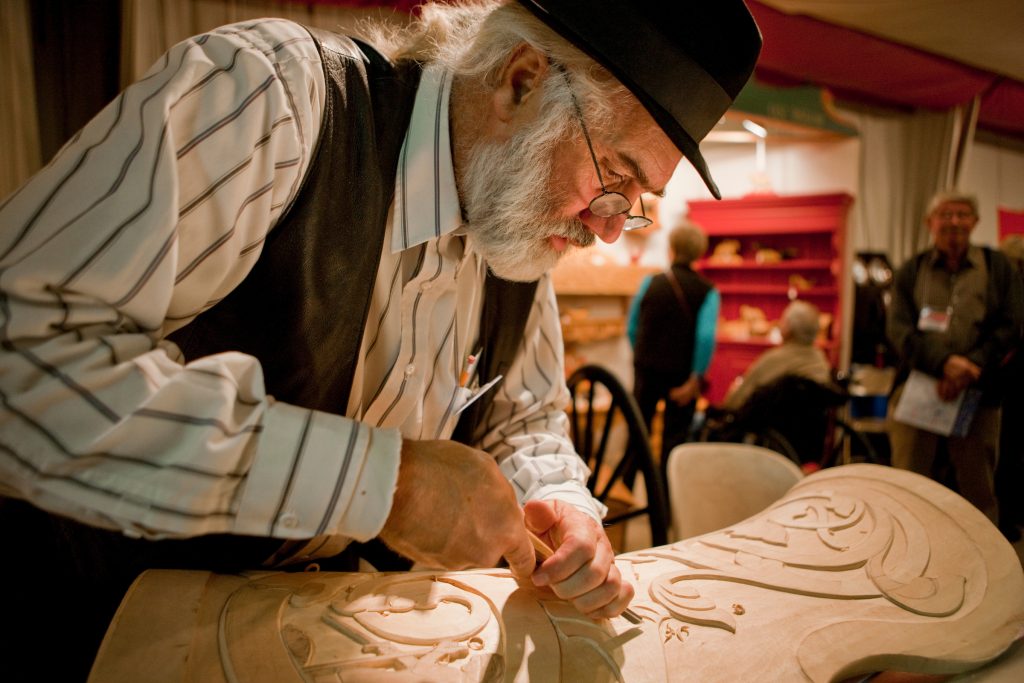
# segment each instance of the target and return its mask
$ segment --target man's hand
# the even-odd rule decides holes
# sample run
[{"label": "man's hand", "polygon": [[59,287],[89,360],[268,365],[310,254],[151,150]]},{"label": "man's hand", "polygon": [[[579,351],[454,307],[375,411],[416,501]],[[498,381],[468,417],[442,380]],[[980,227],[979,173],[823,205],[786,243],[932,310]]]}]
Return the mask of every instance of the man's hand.
[{"label": "man's hand", "polygon": [[954,399],[965,389],[980,378],[981,368],[962,355],[952,354],[946,360],[943,367],[943,376],[939,381],[937,390],[940,398],[944,401],[950,401]]},{"label": "man's hand", "polygon": [[692,374],[689,379],[681,385],[673,388],[669,390],[668,395],[669,399],[680,406],[685,406],[697,399],[700,394],[700,385],[698,377]]},{"label": "man's hand", "polygon": [[614,563],[614,555],[609,541],[600,524],[591,517],[563,502],[529,501],[525,507],[526,525],[556,551],[533,574],[533,583],[539,587],[548,586],[558,597],[570,601],[580,612],[594,619],[615,617],[626,609],[634,594],[633,586],[622,579],[620,572]]},{"label": "man's hand", "polygon": [[527,578],[535,568],[534,550],[524,527],[523,513],[511,487],[492,458],[485,453],[452,441],[424,441],[404,440],[397,486],[391,511],[379,537],[392,548],[413,560],[432,566],[453,569],[496,566],[503,556],[516,576]]}]

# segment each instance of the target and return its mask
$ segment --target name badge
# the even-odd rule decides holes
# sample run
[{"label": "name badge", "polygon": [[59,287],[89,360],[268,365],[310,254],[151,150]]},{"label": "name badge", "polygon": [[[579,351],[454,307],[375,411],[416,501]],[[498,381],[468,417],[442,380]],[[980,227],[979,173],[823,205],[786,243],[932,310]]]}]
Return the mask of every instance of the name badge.
[{"label": "name badge", "polygon": [[917,327],[920,331],[946,333],[949,328],[950,319],[952,315],[952,308],[938,309],[926,306],[921,309]]}]

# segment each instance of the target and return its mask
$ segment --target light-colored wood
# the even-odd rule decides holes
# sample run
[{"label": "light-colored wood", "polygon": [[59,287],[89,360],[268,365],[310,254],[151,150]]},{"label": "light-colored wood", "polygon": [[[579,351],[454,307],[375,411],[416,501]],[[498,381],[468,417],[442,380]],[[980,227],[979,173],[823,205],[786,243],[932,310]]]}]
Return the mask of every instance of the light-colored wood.
[{"label": "light-colored wood", "polygon": [[560,295],[584,295],[633,297],[644,277],[661,271],[657,268],[647,267],[631,264],[625,265],[612,262],[609,257],[596,250],[577,250],[562,258],[556,267],[551,271],[552,283],[556,293]]},{"label": "light-colored wood", "polygon": [[673,539],[680,540],[727,528],[760,512],[782,497],[803,475],[799,467],[786,457],[769,449],[747,444],[727,443],[687,443],[676,447],[670,454],[667,469],[667,479],[672,517]]},{"label": "light-colored wood", "polygon": [[[91,683],[218,680],[194,673],[219,665],[227,681],[613,681],[843,681],[881,670],[949,674],[975,669],[1003,653],[1024,631],[1024,572],[1013,548],[981,513],[955,494],[923,476],[875,465],[856,464],[823,470],[800,480],[786,495],[761,513],[727,528],[670,545],[619,555],[616,566],[637,590],[631,607],[643,620],[638,626],[622,618],[594,622],[551,594],[518,582],[505,570],[381,574],[271,573],[224,581],[205,572],[152,571],[143,575],[125,598],[92,671]],[[200,665],[194,660],[212,655],[217,661]]]},{"label": "light-colored wood", "polygon": [[585,344],[610,339],[624,335],[626,331],[626,321],[625,316],[592,318],[587,315],[567,315],[560,317],[564,343],[581,343]]},{"label": "light-colored wood", "polygon": [[[244,577],[216,575],[206,572],[162,572],[159,581],[153,581],[151,574],[143,574],[130,587],[109,627],[110,632],[128,632],[139,629],[134,638],[105,638],[97,655],[97,662],[104,663],[99,670],[104,680],[143,681],[150,683],[169,683],[173,681],[202,681],[206,683],[226,683],[220,662],[217,632],[219,613],[224,601],[236,590],[249,584]],[[189,657],[167,657],[169,651],[190,653]]]},{"label": "light-colored wood", "polygon": [[528,529],[527,532],[535,551],[538,562],[542,562],[550,558],[555,552],[541,539]]}]

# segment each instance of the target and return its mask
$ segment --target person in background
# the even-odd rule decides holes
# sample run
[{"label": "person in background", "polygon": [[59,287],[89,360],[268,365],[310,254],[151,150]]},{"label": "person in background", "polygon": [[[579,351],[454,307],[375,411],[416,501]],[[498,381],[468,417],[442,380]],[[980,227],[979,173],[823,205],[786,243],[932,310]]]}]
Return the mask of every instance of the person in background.
[{"label": "person in background", "polygon": [[649,431],[659,402],[664,401],[663,426],[661,436],[660,463],[664,474],[670,450],[688,440],[697,400],[701,395],[703,381],[714,351],[720,296],[709,280],[693,270],[692,263],[702,257],[708,248],[708,236],[696,225],[685,220],[668,233],[670,268],[663,273],[645,277],[632,301],[628,315],[627,334],[633,348],[634,378],[633,393]]},{"label": "person in background", "polygon": [[[956,190],[936,193],[928,203],[924,221],[932,237],[932,246],[907,260],[895,273],[886,331],[899,358],[889,411],[889,432],[893,466],[930,476],[941,448],[945,449],[960,493],[997,524],[998,506],[994,491],[994,474],[999,452],[1001,367],[1008,353],[1018,345],[1024,316],[1024,295],[1020,278],[1007,256],[995,250],[971,244],[970,238],[979,221],[977,200],[973,195]],[[936,378],[938,398],[950,402],[970,387],[981,391],[980,403],[966,435],[946,437],[897,421],[892,417],[911,369]]]},{"label": "person in background", "polygon": [[762,353],[743,374],[734,381],[725,395],[721,407],[728,410],[737,410],[760,388],[767,386],[785,376],[794,375],[805,377],[821,384],[828,384],[832,378],[832,369],[823,351],[814,345],[820,331],[819,310],[813,304],[799,299],[788,304],[779,318],[779,332],[782,340],[781,344]]},{"label": "person in background", "polygon": [[[995,491],[999,506],[999,528],[1012,543],[1021,539],[1021,527],[1024,523],[1024,428],[1024,391],[1020,391],[1024,383],[1024,350],[1020,339],[1005,361],[1001,371],[1003,394],[998,461],[995,473]],[[1024,277],[1024,235],[1012,234],[1003,239],[999,246],[1001,252],[1006,255],[1020,276]]]},{"label": "person in background", "polygon": [[[507,0],[422,5],[410,30],[361,42],[280,19],[254,19],[214,30],[176,45],[70,140],[49,164],[0,205],[0,494],[0,518],[7,546],[3,582],[26,600],[4,611],[22,639],[9,647],[30,662],[36,623],[59,623],[62,656],[43,665],[55,680],[77,680],[50,668],[90,655],[130,581],[150,566],[237,571],[309,566],[353,570],[352,557],[393,569],[357,542],[383,541],[386,550],[433,568],[491,567],[501,563],[594,619],[619,615],[632,598],[600,523],[605,508],[586,489],[588,474],[567,433],[563,349],[549,270],[567,250],[618,238],[641,191],[660,192],[685,155],[718,197],[698,144],[729,107],[753,71],[762,39],[741,0],[666,5],[648,0]],[[528,529],[555,549],[538,568]]]}]

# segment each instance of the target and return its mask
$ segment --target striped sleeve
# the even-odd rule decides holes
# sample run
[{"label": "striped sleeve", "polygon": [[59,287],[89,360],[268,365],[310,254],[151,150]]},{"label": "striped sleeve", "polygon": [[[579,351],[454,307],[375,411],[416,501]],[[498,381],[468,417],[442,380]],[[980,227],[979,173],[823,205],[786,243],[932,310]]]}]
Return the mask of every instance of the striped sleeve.
[{"label": "striped sleeve", "polygon": [[585,485],[590,472],[576,452],[568,434],[568,418],[565,411],[569,398],[564,376],[563,344],[556,300],[549,275],[545,275],[539,283],[533,309],[529,315],[521,347],[485,417],[487,431],[479,447],[494,455],[502,471],[512,484],[520,503],[530,500],[561,500],[574,506],[599,522],[608,510],[591,495]]},{"label": "striped sleeve", "polygon": [[[85,522],[153,538],[228,532],[304,539],[329,528],[357,538],[373,537],[383,522],[387,507],[370,512],[352,505],[354,497],[370,496],[389,506],[400,444],[396,433],[367,428],[349,420],[277,403],[266,394],[258,361],[239,353],[224,353],[183,364],[176,348],[162,338],[223,298],[244,278],[260,253],[266,235],[296,193],[315,145],[325,89],[316,47],[303,27],[279,19],[231,25],[180,43],[85,126],[46,167],[0,205],[0,478],[5,492]],[[385,473],[375,479],[366,472],[367,457],[380,450]]]}]

